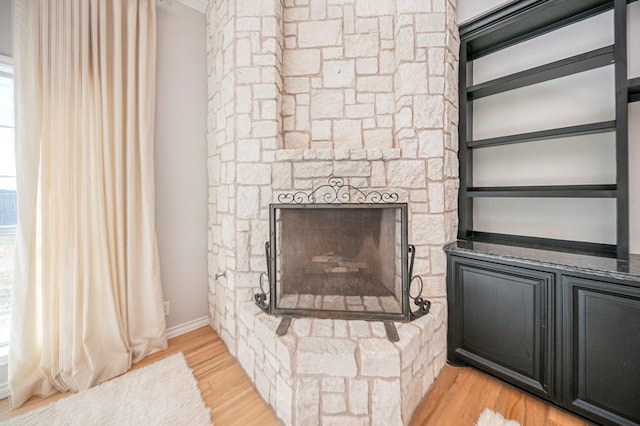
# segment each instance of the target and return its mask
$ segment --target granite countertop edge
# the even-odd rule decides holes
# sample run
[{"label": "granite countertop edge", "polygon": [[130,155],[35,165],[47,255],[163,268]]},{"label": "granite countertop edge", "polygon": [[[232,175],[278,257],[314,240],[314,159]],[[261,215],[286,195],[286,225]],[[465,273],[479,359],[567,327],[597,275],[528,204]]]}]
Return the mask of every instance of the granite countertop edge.
[{"label": "granite countertop edge", "polygon": [[[513,254],[500,253],[489,249],[484,249],[480,250],[459,246],[460,241],[455,241],[444,246],[443,251],[448,252],[473,255],[475,257],[496,260],[507,260],[516,263],[526,265],[540,266],[568,272],[581,273],[607,278],[610,278],[634,282],[635,284],[640,285],[640,273],[628,272],[603,268],[585,266],[559,262],[538,259],[535,252],[541,249],[530,249],[517,247],[517,250],[522,251],[530,250],[532,256],[528,257],[524,257]],[[510,246],[499,244],[488,244],[502,247],[507,251]],[[615,259],[606,259],[613,264],[619,262]],[[583,255],[585,260],[594,256]],[[640,261],[640,256],[635,254],[636,260]],[[552,250],[548,252],[554,253]]]}]

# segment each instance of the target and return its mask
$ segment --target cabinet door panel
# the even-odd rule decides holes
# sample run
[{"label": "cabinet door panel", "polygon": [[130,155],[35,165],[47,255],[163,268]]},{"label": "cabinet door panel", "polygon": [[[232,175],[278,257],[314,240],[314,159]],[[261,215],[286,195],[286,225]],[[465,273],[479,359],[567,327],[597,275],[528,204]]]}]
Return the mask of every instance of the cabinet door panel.
[{"label": "cabinet door panel", "polygon": [[640,424],[640,299],[640,289],[636,289],[597,281],[571,277],[563,277],[563,284],[565,303],[565,317],[566,331],[569,335],[565,342],[565,393],[568,403],[575,409],[586,414],[595,414],[604,421],[616,424]]},{"label": "cabinet door panel", "polygon": [[552,295],[553,274],[520,268],[469,260],[453,259],[449,296],[455,304],[450,313],[452,331],[450,335],[450,356],[480,367],[540,395],[548,396],[548,381],[552,366],[549,360],[549,301]]}]

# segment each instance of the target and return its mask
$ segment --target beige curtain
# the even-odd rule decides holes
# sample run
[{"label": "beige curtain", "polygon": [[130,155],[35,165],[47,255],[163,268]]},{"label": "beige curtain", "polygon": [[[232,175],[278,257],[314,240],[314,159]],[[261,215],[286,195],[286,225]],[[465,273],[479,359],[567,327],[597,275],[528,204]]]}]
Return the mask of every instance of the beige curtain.
[{"label": "beige curtain", "polygon": [[14,0],[18,210],[17,246],[9,360],[9,383],[12,407],[20,406],[32,395],[48,395],[56,391],[82,390],[121,374],[146,355],[167,346],[155,232],[153,149],[156,37],[154,0]]}]

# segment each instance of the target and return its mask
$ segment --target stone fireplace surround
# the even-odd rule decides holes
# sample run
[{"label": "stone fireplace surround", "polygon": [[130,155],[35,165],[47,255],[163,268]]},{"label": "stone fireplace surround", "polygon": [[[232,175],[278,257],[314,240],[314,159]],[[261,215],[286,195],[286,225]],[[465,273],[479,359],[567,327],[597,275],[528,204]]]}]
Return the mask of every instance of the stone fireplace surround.
[{"label": "stone fireplace surround", "polygon": [[[208,121],[210,321],[213,326],[282,423],[297,425],[330,424],[404,425],[446,361],[445,243],[455,240],[457,217],[457,65],[458,41],[454,0],[210,0],[208,12],[208,49],[209,117]],[[397,192],[409,206],[409,242],[417,247],[414,273],[424,280],[423,296],[432,301],[431,313],[411,323],[396,323],[401,341],[389,343],[382,322],[295,318],[287,335],[277,338],[275,331],[280,319],[263,314],[252,302],[260,274],[266,270],[264,243],[269,239],[268,204],[275,202],[279,193],[316,188],[333,175],[345,177],[351,186]]]}]

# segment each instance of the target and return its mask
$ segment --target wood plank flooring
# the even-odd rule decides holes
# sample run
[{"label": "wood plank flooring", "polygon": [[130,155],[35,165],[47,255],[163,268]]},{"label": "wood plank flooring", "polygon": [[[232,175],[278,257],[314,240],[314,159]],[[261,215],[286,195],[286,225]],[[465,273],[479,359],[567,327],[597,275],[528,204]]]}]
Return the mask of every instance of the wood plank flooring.
[{"label": "wood plank flooring", "polygon": [[[524,426],[586,426],[585,422],[523,393],[491,377],[470,368],[457,368],[446,366],[416,411],[410,425],[415,426],[430,425],[439,426],[473,426],[483,408],[488,407],[501,413],[506,417],[518,421]],[[206,405],[211,411],[211,419],[216,426],[237,425],[254,425],[267,426],[280,424],[274,414],[257,393],[239,364],[229,353],[218,335],[208,326],[170,340],[168,349],[148,357],[133,367],[137,369],[173,354],[182,352],[193,371]],[[68,394],[58,394],[45,399],[33,397],[21,409],[10,411],[7,399],[0,400],[0,421],[7,419],[60,398]]]},{"label": "wood plank flooring", "polygon": [[448,426],[474,425],[480,414],[486,407],[502,414],[505,418],[515,420],[524,426],[587,426],[588,424],[581,419],[556,408],[522,392],[513,387],[477,370],[467,367],[452,367],[447,365],[442,371],[428,393],[415,411],[410,426],[425,426],[429,425]]}]

